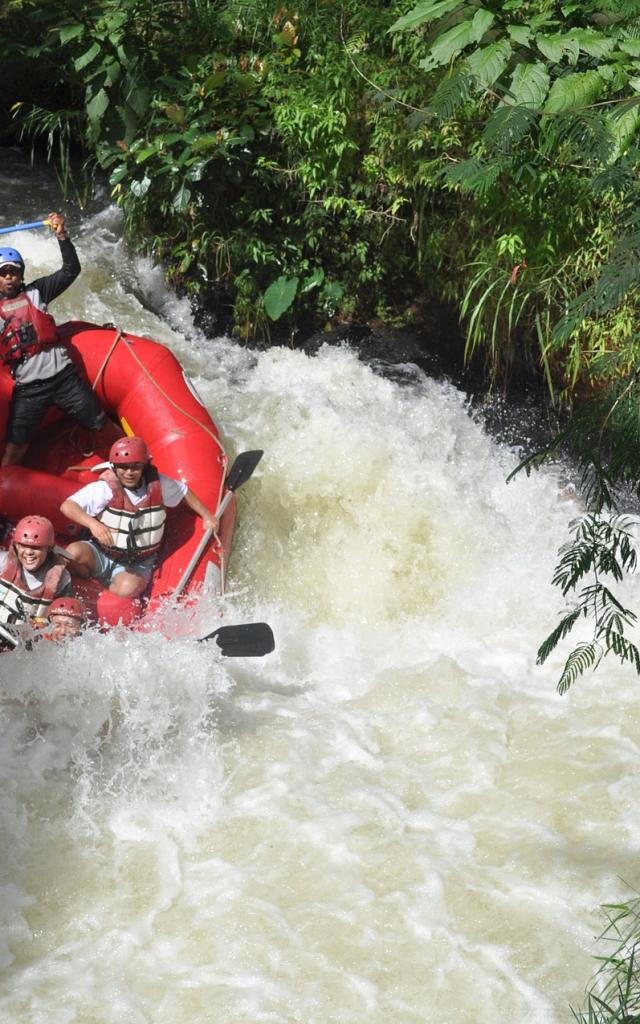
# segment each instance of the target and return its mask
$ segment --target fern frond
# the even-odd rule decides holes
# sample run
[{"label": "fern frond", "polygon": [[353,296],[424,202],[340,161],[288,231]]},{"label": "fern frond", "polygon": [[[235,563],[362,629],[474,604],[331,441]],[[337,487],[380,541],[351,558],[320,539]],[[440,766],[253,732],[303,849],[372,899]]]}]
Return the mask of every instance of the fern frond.
[{"label": "fern frond", "polygon": [[489,118],[483,130],[482,137],[488,149],[506,152],[513,146],[522,140],[537,122],[538,118],[537,112],[524,106],[503,106],[494,111]]},{"label": "fern frond", "polygon": [[464,71],[456,71],[443,79],[439,84],[429,104],[431,111],[443,121],[449,119],[457,109],[469,99],[474,85],[474,77]]},{"label": "fern frond", "polygon": [[622,663],[631,662],[640,675],[640,652],[635,644],[625,638],[623,634],[612,630],[607,634],[606,641],[606,653],[613,652]]},{"label": "fern frond", "polygon": [[631,187],[635,185],[635,180],[632,168],[628,162],[617,161],[617,162],[600,170],[593,178],[591,184],[592,190],[596,196],[602,196],[608,193],[613,193],[617,195],[622,195]]},{"label": "fern frond", "polygon": [[486,193],[496,182],[508,165],[506,160],[495,160],[491,162],[485,162],[475,157],[449,166],[441,173],[447,184],[458,187],[465,191],[477,193],[481,195]]},{"label": "fern frond", "polygon": [[578,619],[583,613],[582,608],[575,608],[563,618],[559,624],[545,640],[541,645],[537,653],[537,664],[543,664],[561,640],[565,638],[571,630]]},{"label": "fern frond", "polygon": [[590,668],[595,669],[602,657],[602,649],[595,642],[578,644],[570,654],[566,662],[557,686],[558,691],[561,695],[565,693],[577,678]]}]

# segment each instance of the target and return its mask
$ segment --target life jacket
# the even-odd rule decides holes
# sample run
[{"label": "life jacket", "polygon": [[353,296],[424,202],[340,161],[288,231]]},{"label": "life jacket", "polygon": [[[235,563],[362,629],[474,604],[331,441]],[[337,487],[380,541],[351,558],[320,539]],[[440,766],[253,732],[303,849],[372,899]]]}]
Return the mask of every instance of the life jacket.
[{"label": "life jacket", "polygon": [[57,594],[65,567],[62,560],[52,559],[45,563],[48,567],[42,583],[34,589],[28,588],[22,567],[13,546],[8,552],[7,561],[0,575],[0,622],[9,624],[21,621],[28,621],[32,618],[46,618],[49,606]]},{"label": "life jacket", "polygon": [[0,359],[14,370],[23,360],[36,354],[43,349],[59,341],[55,321],[51,315],[38,308],[31,300],[25,291],[12,298],[0,298]]},{"label": "life jacket", "polygon": [[112,532],[115,542],[113,547],[101,546],[110,557],[121,563],[140,561],[152,556],[159,550],[164,532],[166,517],[166,512],[162,498],[162,489],[157,470],[153,467],[147,465],[144,475],[146,494],[139,504],[135,505],[131,502],[113,470],[110,469],[101,474],[100,479],[105,481],[111,489],[111,497],[107,506],[97,517]]}]

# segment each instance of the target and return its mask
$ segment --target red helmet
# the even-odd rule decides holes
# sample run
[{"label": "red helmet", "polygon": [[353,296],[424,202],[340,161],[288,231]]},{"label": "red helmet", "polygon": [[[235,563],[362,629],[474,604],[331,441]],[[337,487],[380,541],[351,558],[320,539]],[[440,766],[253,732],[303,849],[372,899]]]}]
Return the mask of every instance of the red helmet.
[{"label": "red helmet", "polygon": [[13,537],[14,543],[37,547],[52,547],[55,543],[54,529],[50,520],[42,516],[33,515],[24,517],[17,523]]},{"label": "red helmet", "polygon": [[112,464],[123,465],[134,463],[147,463],[150,458],[149,452],[146,444],[141,438],[133,436],[121,438],[112,445],[109,455],[109,460]]},{"label": "red helmet", "polygon": [[58,615],[63,615],[71,617],[83,622],[86,620],[86,611],[82,601],[73,597],[62,597],[52,600],[48,613],[49,618]]}]

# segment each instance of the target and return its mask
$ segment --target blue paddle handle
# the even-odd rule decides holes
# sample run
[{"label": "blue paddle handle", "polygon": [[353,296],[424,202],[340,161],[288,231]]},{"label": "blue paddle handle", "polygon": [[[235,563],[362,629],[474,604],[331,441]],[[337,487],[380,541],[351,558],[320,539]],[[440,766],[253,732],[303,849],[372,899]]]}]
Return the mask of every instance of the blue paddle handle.
[{"label": "blue paddle handle", "polygon": [[35,222],[21,224],[8,227],[0,228],[0,234],[10,233],[30,229],[34,229],[42,227],[49,223],[45,220],[40,220]]}]

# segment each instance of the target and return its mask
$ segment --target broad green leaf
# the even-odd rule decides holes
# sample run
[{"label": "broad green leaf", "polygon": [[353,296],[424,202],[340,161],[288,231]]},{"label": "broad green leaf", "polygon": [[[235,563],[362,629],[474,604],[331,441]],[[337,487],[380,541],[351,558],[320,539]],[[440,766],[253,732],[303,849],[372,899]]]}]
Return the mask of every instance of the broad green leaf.
[{"label": "broad green leaf", "polygon": [[138,198],[143,197],[147,192],[151,184],[151,179],[146,175],[141,181],[133,180],[130,185],[130,189],[134,196]]},{"label": "broad green leaf", "polygon": [[298,286],[298,277],[289,278],[285,276],[281,276],[269,286],[264,295],[264,307],[267,314],[271,320],[277,321],[290,306],[294,301]]},{"label": "broad green leaf", "polygon": [[622,51],[632,56],[636,57],[640,56],[640,39],[626,39],[618,42],[618,48]]},{"label": "broad green leaf", "polygon": [[519,64],[515,69],[509,87],[510,97],[515,104],[537,109],[541,108],[549,89],[550,77],[545,65],[540,62],[532,64]]},{"label": "broad green leaf", "polygon": [[614,93],[626,88],[631,82],[627,68],[623,67],[618,61],[612,64],[604,64],[600,63],[598,67],[598,72],[604,80],[610,85],[609,94]]},{"label": "broad green leaf", "polygon": [[629,107],[625,104],[622,110],[615,111],[607,116],[607,123],[614,140],[614,150],[610,162],[616,160],[634,138],[640,126],[640,103],[631,99]]},{"label": "broad green leaf", "polygon": [[409,12],[400,18],[390,27],[389,32],[403,31],[435,20],[463,5],[459,0],[424,0]]},{"label": "broad green leaf", "polygon": [[111,174],[109,180],[110,185],[113,186],[118,183],[124,178],[126,177],[129,172],[128,168],[125,164],[117,167]]},{"label": "broad green leaf", "polygon": [[220,140],[217,133],[206,133],[198,138],[192,145],[193,150],[200,151],[216,147],[220,145]]},{"label": "broad green leaf", "polygon": [[572,73],[554,81],[544,107],[545,113],[557,113],[567,110],[588,105],[598,98],[604,87],[604,81],[596,71],[591,70],[583,73]]},{"label": "broad green leaf", "polygon": [[90,48],[83,54],[81,56],[74,60],[74,67],[76,71],[80,71],[94,60],[97,55],[101,52],[101,46],[95,41]]},{"label": "broad green leaf", "polygon": [[479,9],[471,21],[467,20],[453,27],[437,39],[431,49],[430,55],[419,63],[419,67],[425,70],[431,70],[447,63],[461,52],[469,44],[479,42],[482,37],[494,20],[494,15],[483,9]]},{"label": "broad green leaf", "polygon": [[580,50],[594,57],[599,58],[607,55],[615,48],[616,42],[615,38],[590,28],[572,29],[569,36],[579,44]]},{"label": "broad green leaf", "polygon": [[168,104],[165,108],[165,113],[168,119],[177,124],[185,124],[186,120],[185,113],[182,107],[174,103],[172,104]]},{"label": "broad green leaf", "polygon": [[102,87],[86,104],[86,113],[92,123],[95,124],[99,121],[109,106],[109,96]]},{"label": "broad green leaf", "polygon": [[530,27],[526,25],[509,25],[507,28],[508,33],[514,41],[521,45],[527,46],[531,37],[532,31]]},{"label": "broad green leaf", "polygon": [[224,84],[226,76],[226,70],[219,70],[209,75],[203,82],[203,88],[206,94],[208,94]]},{"label": "broad green leaf", "polygon": [[119,79],[121,72],[121,66],[115,59],[111,59],[100,69],[104,76],[104,85],[109,87],[115,83]]},{"label": "broad green leaf", "polygon": [[324,280],[325,274],[323,269],[319,267],[314,270],[308,277],[304,279],[300,292],[302,294],[306,293],[321,284]]},{"label": "broad green leaf", "polygon": [[490,27],[495,19],[495,15],[491,12],[481,7],[474,16],[472,23],[472,42],[480,42],[485,33]]},{"label": "broad green leaf", "polygon": [[150,156],[154,155],[157,151],[155,147],[147,147],[140,150],[135,153],[135,160],[137,164],[139,164],[146,161]]},{"label": "broad green leaf", "polygon": [[476,51],[468,58],[468,65],[471,72],[484,88],[489,88],[499,78],[507,64],[512,52],[509,42],[505,38],[498,41]]},{"label": "broad green leaf", "polygon": [[578,43],[571,34],[565,34],[547,35],[541,34],[536,37],[536,43],[540,51],[551,61],[559,64],[565,55],[571,64],[575,64],[578,58],[580,48]]},{"label": "broad green leaf", "polygon": [[113,33],[127,23],[130,17],[130,13],[127,9],[118,11],[118,10],[109,13],[106,20],[106,26],[109,36],[112,37]]},{"label": "broad green leaf", "polygon": [[137,115],[141,117],[146,113],[150,99],[150,90],[149,88],[129,79],[127,93],[127,102]]},{"label": "broad green leaf", "polygon": [[553,16],[553,11],[547,10],[542,13],[528,17],[528,24],[534,29],[540,29],[544,27],[555,26],[560,24],[559,20]]},{"label": "broad green leaf", "polygon": [[185,185],[181,185],[177,192],[174,196],[172,202],[173,207],[179,212],[184,212],[191,198],[191,192]]},{"label": "broad green leaf", "polygon": [[72,24],[68,25],[64,25],[58,30],[60,42],[63,45],[70,40],[79,37],[85,30],[85,26],[81,24]]}]

